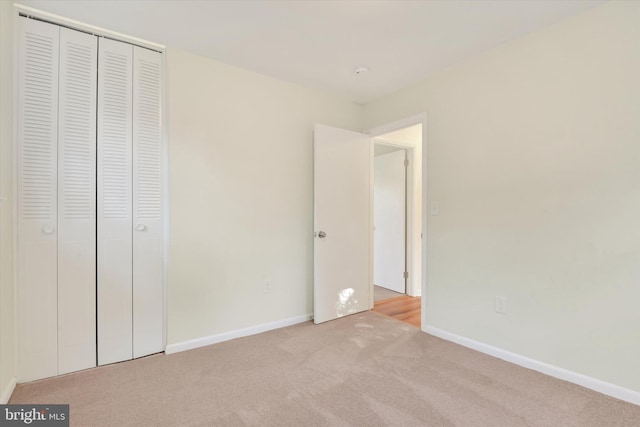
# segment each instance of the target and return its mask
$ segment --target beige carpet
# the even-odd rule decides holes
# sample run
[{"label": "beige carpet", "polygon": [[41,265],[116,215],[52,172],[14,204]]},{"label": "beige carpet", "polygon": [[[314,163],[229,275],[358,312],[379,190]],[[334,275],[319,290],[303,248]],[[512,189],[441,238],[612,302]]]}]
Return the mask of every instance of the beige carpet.
[{"label": "beige carpet", "polygon": [[10,403],[70,403],[72,426],[309,426],[320,425],[343,426],[524,426],[583,427],[639,426],[640,407],[622,402],[566,382],[560,381],[430,336],[400,322],[368,311],[318,326],[308,323],[169,356],[159,355],[18,386]]},{"label": "beige carpet", "polygon": [[385,300],[394,298],[405,295],[380,286],[374,285],[374,302],[377,302]]}]

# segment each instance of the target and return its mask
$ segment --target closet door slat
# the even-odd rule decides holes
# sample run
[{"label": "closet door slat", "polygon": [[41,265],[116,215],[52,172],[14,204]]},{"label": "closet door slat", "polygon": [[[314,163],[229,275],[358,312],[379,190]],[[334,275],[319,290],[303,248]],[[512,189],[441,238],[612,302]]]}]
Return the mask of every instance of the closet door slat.
[{"label": "closet door slat", "polygon": [[97,37],[92,35],[64,28],[60,28],[58,176],[58,373],[62,374],[92,367],[96,365],[96,187],[96,90],[97,68]]},{"label": "closet door slat", "polygon": [[133,353],[135,358],[163,351],[164,347],[163,306],[163,153],[161,129],[161,53],[134,46],[133,89],[133,248]]},{"label": "closet door slat", "polygon": [[97,273],[98,313],[98,364],[101,365],[131,359],[133,355],[132,336],[132,158],[132,86],[133,46],[108,39],[100,39],[98,61],[98,173],[97,185],[98,217]]},{"label": "closet door slat", "polygon": [[57,160],[59,27],[49,24],[21,17],[18,21],[19,46],[18,51],[18,196],[18,228],[17,235],[18,257],[18,341],[19,381],[23,382],[57,375],[57,328]]}]

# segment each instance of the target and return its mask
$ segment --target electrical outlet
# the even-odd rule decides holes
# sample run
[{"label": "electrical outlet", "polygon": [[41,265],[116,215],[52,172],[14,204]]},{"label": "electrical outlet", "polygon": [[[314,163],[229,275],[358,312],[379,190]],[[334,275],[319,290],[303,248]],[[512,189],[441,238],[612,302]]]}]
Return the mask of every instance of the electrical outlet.
[{"label": "electrical outlet", "polygon": [[507,314],[507,298],[503,296],[496,296],[495,299],[495,311],[500,314]]},{"label": "electrical outlet", "polygon": [[267,280],[269,281],[265,281],[264,288],[264,292],[265,294],[272,293],[273,290],[271,281]]}]

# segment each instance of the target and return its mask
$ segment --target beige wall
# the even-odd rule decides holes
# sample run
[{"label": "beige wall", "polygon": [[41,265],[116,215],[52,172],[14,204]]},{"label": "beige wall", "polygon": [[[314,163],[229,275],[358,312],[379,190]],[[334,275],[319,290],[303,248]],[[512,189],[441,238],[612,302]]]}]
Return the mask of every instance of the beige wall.
[{"label": "beige wall", "polygon": [[0,201],[0,403],[13,379],[15,375],[15,351],[16,347],[15,338],[13,283],[13,241],[12,237],[13,209],[12,203],[13,193],[12,142],[13,130],[13,34],[12,3],[8,1],[0,1],[0,197],[7,200]]},{"label": "beige wall", "polygon": [[[467,61],[409,88],[362,107],[309,90],[174,49],[167,51],[170,218],[168,281],[168,344],[311,313],[312,309],[312,129],[314,121],[359,131],[427,111],[429,202],[438,201],[441,214],[429,217],[427,318],[429,325],[635,390],[640,390],[638,326],[640,322],[640,162],[640,2],[612,2]],[[1,62],[0,195],[9,199],[0,210],[0,394],[15,374],[11,240],[11,135],[12,131],[11,62],[12,29],[6,18],[11,2],[1,1]],[[496,294],[508,297],[508,315],[497,315],[492,307]],[[264,294],[264,281],[272,282],[273,293]]]},{"label": "beige wall", "polygon": [[[312,235],[313,231],[312,188],[312,129],[315,122],[356,130],[360,130],[361,106],[310,90],[174,49],[167,51],[170,219],[170,238],[168,276],[168,344],[312,313]],[[263,283],[271,280],[273,292],[265,295]]]},{"label": "beige wall", "polygon": [[[640,2],[612,2],[505,45],[365,107],[365,125],[371,127],[424,111],[428,114],[428,203],[439,202],[439,216],[429,216],[427,318],[429,325],[640,392],[640,142]],[[493,306],[496,294],[508,297],[508,315],[496,314]]]}]

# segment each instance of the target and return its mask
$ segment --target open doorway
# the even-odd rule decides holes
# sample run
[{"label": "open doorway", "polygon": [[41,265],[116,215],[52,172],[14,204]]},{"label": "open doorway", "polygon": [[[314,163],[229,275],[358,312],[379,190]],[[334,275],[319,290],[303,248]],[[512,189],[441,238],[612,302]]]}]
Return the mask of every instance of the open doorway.
[{"label": "open doorway", "polygon": [[406,253],[405,260],[407,274],[404,297],[408,298],[416,305],[413,325],[425,329],[425,302],[419,297],[426,293],[426,260],[427,218],[423,214],[426,197],[426,172],[423,167],[426,163],[426,113],[418,115],[369,130],[367,134],[316,124],[314,132],[314,323],[322,323],[347,315],[374,309],[373,191],[373,179],[374,145],[376,140],[390,146],[396,146],[404,150],[408,161],[406,187]]},{"label": "open doorway", "polygon": [[422,121],[412,124],[395,123],[386,127],[387,132],[381,132],[385,127],[371,132],[373,147],[373,277],[372,291],[374,311],[403,321],[417,327],[421,327],[422,311],[422,156],[423,127]]},{"label": "open doorway", "polygon": [[374,302],[393,298],[406,294],[408,273],[407,266],[407,171],[408,163],[406,149],[381,142],[374,142],[374,192],[373,201],[374,237],[373,241],[374,259]]}]

